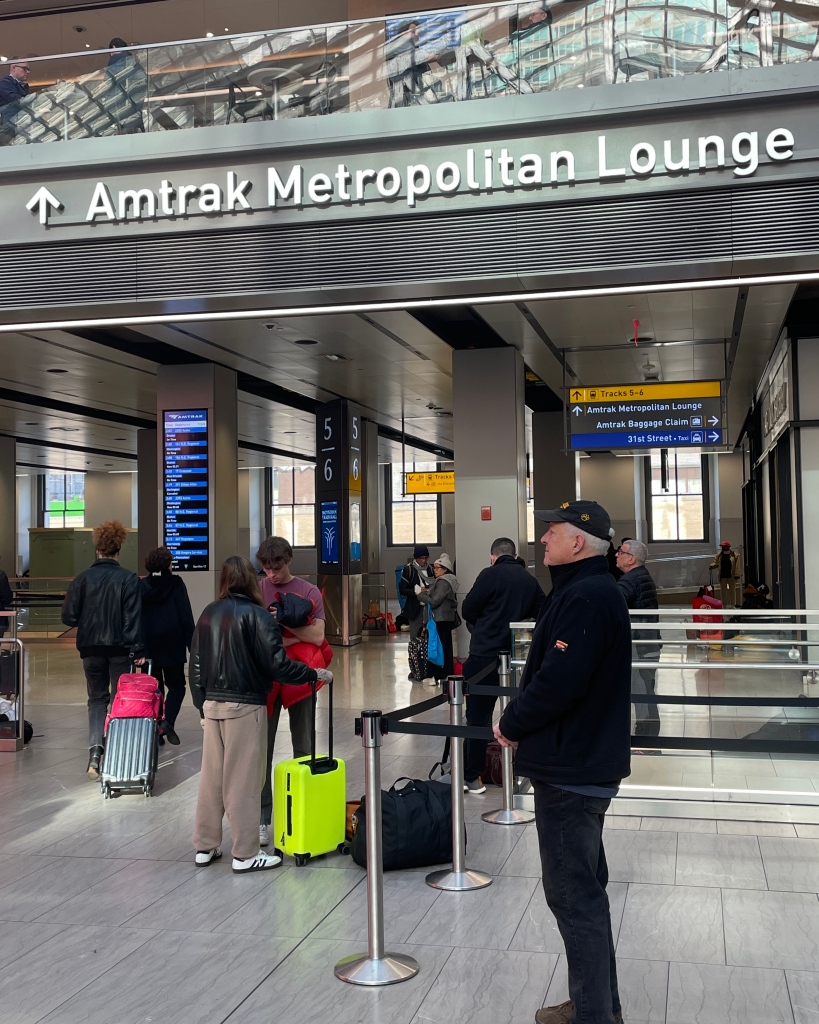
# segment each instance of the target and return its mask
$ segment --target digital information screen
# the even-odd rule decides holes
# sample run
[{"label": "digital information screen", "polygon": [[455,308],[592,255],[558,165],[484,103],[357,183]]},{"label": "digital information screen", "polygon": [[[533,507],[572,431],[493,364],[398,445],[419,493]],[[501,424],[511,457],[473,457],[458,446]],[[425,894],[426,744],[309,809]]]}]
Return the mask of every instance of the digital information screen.
[{"label": "digital information screen", "polygon": [[209,569],[208,431],[207,410],[185,410],[181,411],[164,411],[163,433],[164,461],[164,542],[174,555],[174,568],[183,571],[204,571]]},{"label": "digital information screen", "polygon": [[321,501],[321,564],[326,565],[339,565],[339,501]]}]

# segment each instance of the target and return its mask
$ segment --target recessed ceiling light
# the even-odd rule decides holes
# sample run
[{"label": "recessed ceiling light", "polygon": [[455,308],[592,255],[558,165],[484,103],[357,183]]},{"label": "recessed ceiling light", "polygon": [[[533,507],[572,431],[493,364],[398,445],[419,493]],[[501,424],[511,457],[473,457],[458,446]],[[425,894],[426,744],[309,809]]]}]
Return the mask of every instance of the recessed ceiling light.
[{"label": "recessed ceiling light", "polygon": [[46,371],[53,374],[66,374],[69,372],[67,369],[59,368],[50,368]]},{"label": "recessed ceiling light", "polygon": [[26,421],[25,420],[24,425],[34,426],[35,425],[39,425],[37,422],[33,421]]},{"label": "recessed ceiling light", "polygon": [[302,346],[312,346],[319,345],[317,341],[312,339],[308,339],[297,339],[294,344]]},{"label": "recessed ceiling light", "polygon": [[349,357],[342,354],[336,353],[323,353],[324,358],[334,362],[337,361],[349,361]]},{"label": "recessed ceiling light", "polygon": [[207,32],[206,35],[207,38],[212,38],[214,34],[213,32]]},{"label": "recessed ceiling light", "polygon": [[286,430],[288,431],[283,431],[284,434],[291,435],[296,434],[297,432],[293,430]]},{"label": "recessed ceiling light", "polygon": [[266,329],[271,330],[282,331],[285,329],[283,325],[272,324],[265,324]]},{"label": "recessed ceiling light", "polygon": [[114,440],[119,441],[124,441],[128,439],[124,437],[123,437],[115,437]]},{"label": "recessed ceiling light", "polygon": [[7,56],[0,56],[0,62],[4,63],[8,61],[8,60]]}]

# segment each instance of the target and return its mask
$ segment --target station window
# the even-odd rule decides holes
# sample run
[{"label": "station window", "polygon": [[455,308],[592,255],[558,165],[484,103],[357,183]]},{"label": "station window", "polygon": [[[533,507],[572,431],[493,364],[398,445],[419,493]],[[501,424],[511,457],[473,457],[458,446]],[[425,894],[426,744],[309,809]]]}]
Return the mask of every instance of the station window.
[{"label": "station window", "polygon": [[43,494],[43,525],[48,528],[76,527],[80,528],[85,525],[84,507],[84,492],[85,476],[81,473],[49,473],[45,475]]},{"label": "station window", "polygon": [[418,462],[404,466],[400,464],[389,466],[388,479],[388,501],[390,512],[388,519],[389,546],[407,546],[421,543],[436,546],[440,544],[440,496],[436,494],[424,495],[404,495],[404,472],[436,472],[440,468],[436,462],[424,463]]},{"label": "station window", "polygon": [[660,451],[653,452],[646,460],[646,488],[649,499],[647,506],[650,540],[654,542],[669,541],[707,541],[707,464],[705,458],[697,452],[670,451],[667,455],[667,480],[663,480],[662,455]]},{"label": "station window", "polygon": [[274,535],[286,538],[293,547],[315,547],[315,467],[310,465],[287,467],[274,467],[272,471],[272,525]]}]

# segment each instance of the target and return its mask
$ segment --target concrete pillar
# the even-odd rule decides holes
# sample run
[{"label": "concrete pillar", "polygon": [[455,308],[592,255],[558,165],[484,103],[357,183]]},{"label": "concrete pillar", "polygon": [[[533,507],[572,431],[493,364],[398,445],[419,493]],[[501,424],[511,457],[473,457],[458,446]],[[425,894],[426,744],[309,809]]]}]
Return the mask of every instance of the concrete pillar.
[{"label": "concrete pillar", "polygon": [[139,525],[138,540],[138,563],[141,572],[147,553],[160,545],[160,531],[162,495],[157,460],[158,431],[147,428],[137,431],[137,455],[138,521]]},{"label": "concrete pillar", "polygon": [[363,423],[360,411],[345,399],[339,399],[316,408],[316,533],[318,548],[318,579],[324,598],[327,640],[332,644],[351,646],[362,641],[362,504],[367,492]]},{"label": "concrete pillar", "polygon": [[16,469],[16,439],[9,437],[0,437],[0,506],[4,513],[0,518],[0,566],[10,578],[16,574],[17,562],[17,492]]},{"label": "concrete pillar", "polygon": [[[532,415],[532,454],[535,509],[550,509],[558,507],[565,502],[576,499],[576,462],[575,453],[564,453],[564,417],[562,412],[537,412]],[[552,588],[548,569],[543,563],[544,552],[540,539],[546,529],[546,525],[535,519],[535,538],[534,551],[535,573],[544,590],[548,592]]]},{"label": "concrete pillar", "polygon": [[229,556],[239,553],[238,504],[238,455],[237,392],[235,371],[211,364],[176,366],[159,366],[157,377],[157,408],[158,412],[157,459],[162,497],[160,535],[171,546],[167,532],[171,510],[165,494],[166,452],[165,437],[176,428],[171,413],[204,411],[207,418],[207,505],[196,506],[206,509],[206,520],[200,511],[192,518],[208,526],[197,528],[197,535],[208,537],[200,549],[206,554],[195,556],[201,567],[179,571],[188,589],[195,617],[216,597],[222,563]]},{"label": "concrete pillar", "polygon": [[[461,596],[468,592],[480,571],[489,564],[491,543],[499,536],[508,536],[525,554],[527,541],[525,475],[524,365],[520,353],[511,347],[501,349],[453,351],[453,413],[455,460],[455,522],[457,541],[457,573]],[[468,648],[468,633],[464,625],[458,635],[459,651],[463,654]]]}]

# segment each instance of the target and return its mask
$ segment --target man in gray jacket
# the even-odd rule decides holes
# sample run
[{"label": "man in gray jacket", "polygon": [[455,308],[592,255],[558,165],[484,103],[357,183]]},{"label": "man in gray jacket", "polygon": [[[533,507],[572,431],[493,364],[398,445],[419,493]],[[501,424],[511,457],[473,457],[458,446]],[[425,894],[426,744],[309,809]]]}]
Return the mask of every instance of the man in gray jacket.
[{"label": "man in gray jacket", "polygon": [[[617,552],[617,566],[624,574],[617,582],[624,595],[629,609],[658,609],[658,601],[655,583],[645,564],[648,556],[648,550],[645,544],[638,540],[628,539],[623,542]],[[632,622],[641,621],[654,623],[654,628],[633,630],[633,660],[658,662],[661,654],[660,632],[657,626],[657,616],[632,616]],[[635,704],[636,718],[635,735],[658,737],[660,730],[660,719],[657,703]],[[657,668],[632,668],[631,693],[655,694]]]}]

